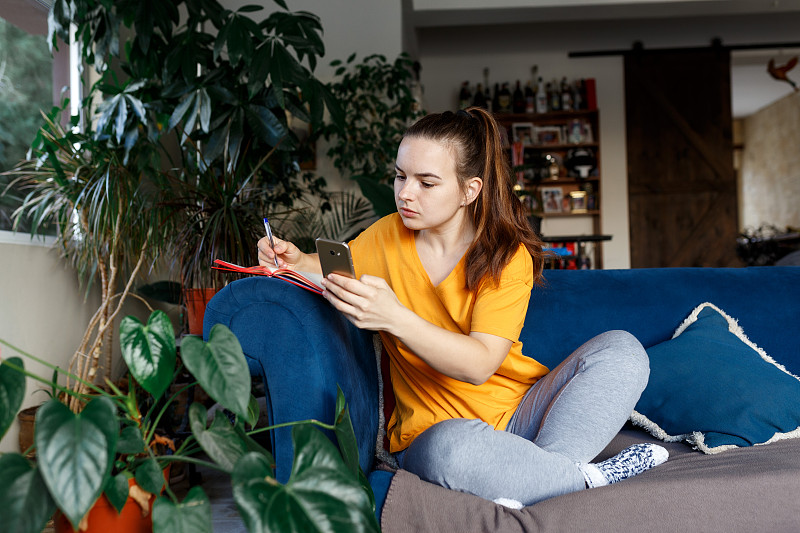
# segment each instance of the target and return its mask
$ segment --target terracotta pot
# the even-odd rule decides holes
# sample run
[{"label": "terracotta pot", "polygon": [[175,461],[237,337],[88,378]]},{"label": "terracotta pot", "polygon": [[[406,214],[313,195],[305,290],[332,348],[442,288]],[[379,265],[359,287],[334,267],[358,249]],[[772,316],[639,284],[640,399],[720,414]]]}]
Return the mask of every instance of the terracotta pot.
[{"label": "terracotta pot", "polygon": [[[113,507],[104,494],[96,502],[89,512],[86,522],[87,528],[81,533],[152,533],[152,519],[151,514],[154,496],[150,495],[146,511],[135,501],[129,497],[120,513]],[[57,511],[54,518],[55,533],[74,533],[69,521],[61,512]],[[137,483],[133,479],[129,479],[129,488]]]},{"label": "terracotta pot", "polygon": [[[20,453],[23,453],[33,445],[34,441],[34,423],[36,413],[40,406],[39,405],[27,408],[19,412],[17,416],[19,423],[19,433],[18,440]],[[34,457],[36,453],[32,452],[27,457]]]},{"label": "terracotta pot", "polygon": [[186,304],[189,334],[196,335],[203,335],[203,321],[205,308],[207,304],[216,293],[218,289],[184,289],[184,297]]}]

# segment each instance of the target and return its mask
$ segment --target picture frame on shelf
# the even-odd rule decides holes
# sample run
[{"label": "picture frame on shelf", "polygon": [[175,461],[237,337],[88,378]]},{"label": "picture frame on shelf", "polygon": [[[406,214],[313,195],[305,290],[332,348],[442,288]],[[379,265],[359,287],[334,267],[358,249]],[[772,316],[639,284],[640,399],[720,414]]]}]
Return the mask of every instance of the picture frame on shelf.
[{"label": "picture frame on shelf", "polygon": [[562,187],[542,187],[540,188],[542,211],[545,213],[563,213],[563,206],[562,204],[564,196]]},{"label": "picture frame on shelf", "polygon": [[533,123],[528,122],[526,123],[512,123],[512,133],[513,141],[522,143],[523,146],[531,146],[534,142],[534,127]]},{"label": "picture frame on shelf", "polygon": [[560,127],[554,126],[542,126],[540,127],[534,127],[534,142],[539,145],[547,145],[562,144],[562,131]]},{"label": "picture frame on shelf", "polygon": [[588,213],[587,204],[587,195],[586,191],[580,190],[573,191],[569,192],[570,202],[571,213]]},{"label": "picture frame on shelf", "polygon": [[582,121],[583,129],[583,136],[582,143],[590,144],[595,142],[594,134],[591,122],[586,121]]},{"label": "picture frame on shelf", "polygon": [[574,144],[579,144],[585,142],[585,129],[586,125],[585,121],[577,119],[573,119],[570,123],[568,127],[568,142]]},{"label": "picture frame on shelf", "polygon": [[562,213],[567,214],[571,213],[571,198],[568,194],[564,194],[562,198]]}]

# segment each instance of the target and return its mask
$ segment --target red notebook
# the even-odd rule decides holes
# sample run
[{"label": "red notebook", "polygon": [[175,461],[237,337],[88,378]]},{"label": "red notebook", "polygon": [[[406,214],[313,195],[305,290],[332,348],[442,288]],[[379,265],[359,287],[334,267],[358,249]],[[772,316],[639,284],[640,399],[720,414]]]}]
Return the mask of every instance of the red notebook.
[{"label": "red notebook", "polygon": [[253,275],[259,275],[276,278],[287,282],[320,295],[323,290],[321,286],[322,274],[299,272],[288,269],[271,269],[265,266],[260,266],[244,267],[216,259],[212,268],[219,270],[235,272]]}]

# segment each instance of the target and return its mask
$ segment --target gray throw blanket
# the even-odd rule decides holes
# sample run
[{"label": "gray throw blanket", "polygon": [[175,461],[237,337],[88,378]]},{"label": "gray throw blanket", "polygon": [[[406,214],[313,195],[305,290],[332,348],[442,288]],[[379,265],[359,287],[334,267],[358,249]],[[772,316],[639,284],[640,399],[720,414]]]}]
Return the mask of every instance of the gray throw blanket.
[{"label": "gray throw blanket", "polygon": [[[384,533],[495,532],[509,533],[524,532],[586,532],[599,533],[700,531],[726,533],[767,531],[771,533],[800,531],[800,438],[761,446],[731,450],[717,455],[704,455],[681,443],[666,443],[671,458],[666,464],[612,486],[582,491],[550,499],[520,510],[512,510],[472,495],[453,491],[425,482],[409,472],[398,471],[391,484],[382,513],[381,523]],[[596,460],[603,460],[635,442],[658,442],[638,428],[626,427]]]}]

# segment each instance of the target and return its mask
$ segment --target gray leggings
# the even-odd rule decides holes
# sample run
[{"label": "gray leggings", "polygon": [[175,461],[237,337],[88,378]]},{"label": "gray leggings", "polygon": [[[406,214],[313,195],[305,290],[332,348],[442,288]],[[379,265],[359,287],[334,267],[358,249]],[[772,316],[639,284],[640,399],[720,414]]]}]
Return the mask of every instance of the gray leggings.
[{"label": "gray leggings", "polygon": [[555,369],[534,384],[523,398],[505,431],[498,431],[481,420],[451,419],[437,423],[418,436],[407,450],[398,454],[400,466],[428,481],[452,489],[477,495],[486,499],[509,498],[527,505],[555,496],[585,488],[584,479],[576,464],[588,462],[601,452],[623,426],[647,384],[649,369],[647,354],[636,338],[624,331],[611,331],[593,338],[575,351]]}]

